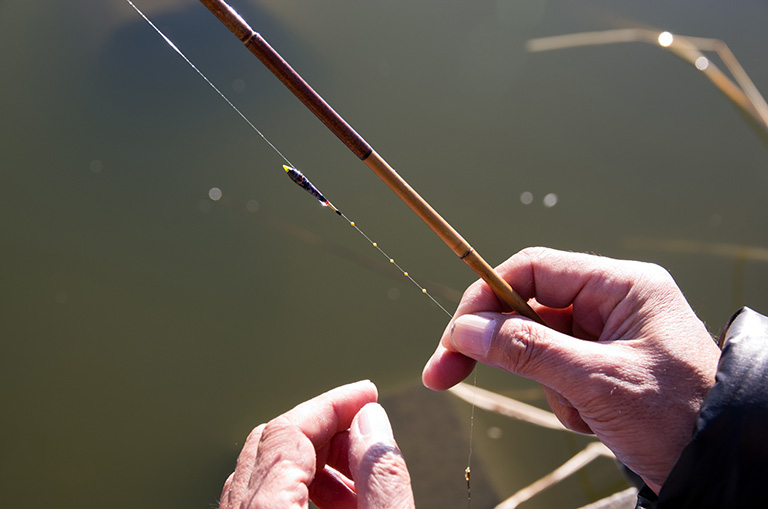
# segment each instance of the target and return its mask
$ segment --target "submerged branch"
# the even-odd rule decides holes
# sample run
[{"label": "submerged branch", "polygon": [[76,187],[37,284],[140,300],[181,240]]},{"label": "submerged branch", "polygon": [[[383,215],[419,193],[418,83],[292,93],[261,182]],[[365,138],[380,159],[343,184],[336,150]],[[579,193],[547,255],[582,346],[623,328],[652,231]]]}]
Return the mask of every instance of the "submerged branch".
[{"label": "submerged branch", "polygon": [[507,397],[464,383],[459,383],[448,391],[463,400],[481,409],[550,429],[568,431],[559,421],[556,416],[552,413]]},{"label": "submerged branch", "polygon": [[606,457],[613,458],[614,456],[610,450],[600,442],[592,442],[584,449],[578,453],[558,468],[526,487],[520,490],[497,506],[496,509],[514,509],[520,504],[530,499],[537,494],[558,483],[576,472],[594,460],[600,457]]}]

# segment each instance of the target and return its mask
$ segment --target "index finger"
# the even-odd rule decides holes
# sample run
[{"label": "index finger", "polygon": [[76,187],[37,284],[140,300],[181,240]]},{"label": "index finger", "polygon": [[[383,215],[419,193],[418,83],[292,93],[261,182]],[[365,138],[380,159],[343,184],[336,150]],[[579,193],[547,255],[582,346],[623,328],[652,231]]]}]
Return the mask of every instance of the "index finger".
[{"label": "index finger", "polygon": [[[632,286],[637,284],[640,264],[647,270],[646,264],[630,262],[581,253],[566,252],[545,248],[528,248],[516,254],[496,268],[497,272],[526,300],[535,299],[534,307],[547,320],[547,313],[557,322],[563,322],[562,312],[552,311],[566,309],[573,306],[572,314],[580,329],[577,335],[595,338],[599,336],[608,317],[618,302],[627,297]],[[480,280],[467,290],[457,310],[456,316],[484,311],[503,312],[502,306],[492,290]],[[558,327],[554,327],[563,332],[573,333]]]},{"label": "index finger", "polygon": [[377,400],[377,391],[375,386],[372,382],[365,380],[335,388],[310,400],[300,404],[284,414],[283,416],[299,428],[310,440],[317,451],[328,444],[335,434],[349,429],[353,419],[363,406]]}]

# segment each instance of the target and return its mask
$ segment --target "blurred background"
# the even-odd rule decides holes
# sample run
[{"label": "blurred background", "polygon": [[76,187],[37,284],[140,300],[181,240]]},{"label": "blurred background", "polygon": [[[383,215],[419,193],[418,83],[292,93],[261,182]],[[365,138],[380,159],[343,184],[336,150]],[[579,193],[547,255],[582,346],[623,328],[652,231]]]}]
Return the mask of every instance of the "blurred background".
[{"label": "blurred background", "polygon": [[[419,507],[465,507],[470,407],[420,387],[420,373],[449,319],[350,227],[286,179],[279,158],[123,0],[0,1],[0,106],[2,198],[0,204],[1,445],[0,488],[7,506],[213,508],[249,429],[306,399],[343,383],[369,378],[377,384],[411,468]],[[768,313],[767,146],[745,118],[699,71],[656,45],[633,43],[529,53],[524,44],[531,38],[633,26],[725,40],[761,91],[768,92],[766,2],[584,0],[406,1],[232,0],[232,5],[493,265],[522,248],[536,244],[658,263],[668,269],[714,335],[741,304]],[[136,0],[137,4],[317,187],[451,311],[475,275],[270,74],[200,3],[193,0]],[[474,425],[473,508],[489,507],[558,466],[591,439],[547,430],[477,411]],[[602,460],[523,507],[578,507],[626,486],[611,460]],[[543,394],[533,382],[481,368],[477,384],[544,408]]]}]

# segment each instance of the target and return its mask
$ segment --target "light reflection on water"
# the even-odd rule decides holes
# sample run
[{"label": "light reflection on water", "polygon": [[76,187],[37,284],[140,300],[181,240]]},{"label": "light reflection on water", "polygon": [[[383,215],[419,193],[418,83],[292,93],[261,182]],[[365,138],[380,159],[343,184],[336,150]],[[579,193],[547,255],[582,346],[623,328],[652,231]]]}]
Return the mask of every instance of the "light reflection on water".
[{"label": "light reflection on water", "polygon": [[[393,400],[419,384],[420,371],[445,326],[445,316],[344,224],[286,181],[280,162],[121,0],[60,5],[33,1],[0,6],[3,65],[3,260],[3,393],[4,407],[2,476],[7,504],[58,507],[159,505],[189,507],[212,503],[250,427],[323,390],[355,379],[370,378]],[[243,2],[242,13],[492,264],[531,244],[658,262],[668,268],[714,334],[741,303],[768,312],[765,217],[768,152],[741,117],[702,76],[657,49],[627,45],[528,55],[522,48],[528,38],[629,25],[664,27],[674,32],[725,39],[763,93],[768,89],[768,69],[763,64],[765,6],[754,1],[723,7],[684,2],[671,9],[633,2],[498,2],[494,3],[392,2],[371,4],[339,0],[331,2]],[[337,204],[451,310],[474,276],[316,121],[199,4],[176,1],[141,5],[184,51]],[[476,454],[498,494],[509,494],[569,458],[584,442],[479,414]],[[613,486],[612,471],[602,465],[528,507],[575,506]],[[504,392],[526,391],[525,401],[542,404],[535,385],[488,369],[480,371],[479,385]],[[404,440],[417,435],[419,417],[409,417],[395,431]],[[468,408],[455,404],[458,425],[467,425]],[[57,51],[39,33],[56,34]],[[461,492],[463,465],[456,474]]]},{"label": "light reflection on water", "polygon": [[667,47],[671,46],[674,41],[674,35],[667,31],[663,31],[665,32],[660,33],[658,39],[659,44],[663,47]]}]

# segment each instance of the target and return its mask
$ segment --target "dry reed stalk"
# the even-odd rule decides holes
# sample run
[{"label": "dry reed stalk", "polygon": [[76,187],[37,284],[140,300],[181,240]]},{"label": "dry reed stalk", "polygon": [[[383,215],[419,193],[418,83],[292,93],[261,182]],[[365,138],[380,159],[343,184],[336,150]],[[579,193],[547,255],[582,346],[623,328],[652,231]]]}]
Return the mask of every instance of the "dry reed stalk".
[{"label": "dry reed stalk", "polygon": [[[644,42],[666,49],[698,69],[751,120],[764,140],[768,139],[768,105],[730,49],[723,41],[716,39],[685,36],[647,29],[631,28],[591,32],[587,32],[533,39],[529,40],[526,46],[529,51],[534,52],[549,51],[584,46],[634,42]],[[703,51],[711,51],[717,54],[731,73],[733,80],[702,54]]]},{"label": "dry reed stalk", "polygon": [[556,484],[573,474],[591,462],[600,457],[614,458],[613,453],[604,445],[600,442],[592,442],[581,451],[575,455],[555,470],[526,487],[520,490],[497,506],[495,509],[515,509],[522,503],[530,499],[534,496]]},{"label": "dry reed stalk", "polygon": [[448,390],[453,395],[481,409],[546,428],[555,430],[568,431],[560,422],[553,413],[538,408],[484,389],[461,382]]}]

